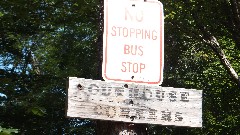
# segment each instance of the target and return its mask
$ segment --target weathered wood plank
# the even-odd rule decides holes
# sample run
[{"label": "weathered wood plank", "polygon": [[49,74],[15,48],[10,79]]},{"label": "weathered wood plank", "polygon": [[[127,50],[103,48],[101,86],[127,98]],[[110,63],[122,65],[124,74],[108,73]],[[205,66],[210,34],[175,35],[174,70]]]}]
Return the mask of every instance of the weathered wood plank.
[{"label": "weathered wood plank", "polygon": [[106,120],[119,121],[129,122],[136,123],[148,123],[152,124],[173,125],[179,126],[202,127],[202,91],[198,90],[178,88],[167,87],[149,86],[129,84],[110,82],[80,78],[71,77],[69,79],[68,100],[67,117],[75,117]]}]

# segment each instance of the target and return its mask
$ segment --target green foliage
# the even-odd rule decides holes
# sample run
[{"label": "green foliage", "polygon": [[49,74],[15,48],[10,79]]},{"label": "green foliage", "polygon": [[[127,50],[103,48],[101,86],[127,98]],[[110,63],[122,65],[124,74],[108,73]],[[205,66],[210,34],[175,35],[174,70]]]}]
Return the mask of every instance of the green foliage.
[{"label": "green foliage", "polygon": [[[99,22],[100,8],[99,1],[89,0],[81,0],[77,1],[73,0],[64,1],[50,0],[41,1],[35,0],[1,0],[0,5],[0,99],[0,117],[1,121],[0,134],[22,133],[31,134],[95,134],[94,121],[72,118],[73,119],[65,118],[66,96],[67,86],[66,88],[67,77],[73,76],[93,79],[98,78],[98,62],[97,43],[99,34]],[[204,134],[240,134],[240,94],[238,86],[232,79],[212,49],[204,41],[206,38],[199,27],[199,23],[217,39],[231,64],[238,74],[240,73],[240,41],[238,37],[240,32],[237,26],[240,26],[235,13],[235,7],[231,1],[225,1],[215,0],[211,1],[197,0],[191,0],[187,1],[162,1],[165,12],[165,51],[164,80],[162,86],[199,89],[203,90],[203,128],[178,127],[172,126],[149,126],[149,134],[166,134],[171,135],[184,134],[195,135]],[[1,128],[3,127],[14,127],[12,128]]]},{"label": "green foliage", "polygon": [[[240,104],[239,99],[240,96],[238,87],[226,70],[215,53],[204,41],[206,39],[197,24],[200,23],[217,39],[227,58],[237,73],[240,73],[240,61],[238,45],[239,42],[233,36],[234,32],[232,30],[233,26],[229,20],[229,16],[233,16],[233,13],[230,14],[224,9],[229,8],[229,3],[214,0],[216,1],[174,1],[176,2],[163,1],[165,8],[165,27],[166,31],[165,52],[166,56],[164,73],[165,76],[163,86],[169,86],[189,88],[202,89],[203,91],[203,129],[198,129],[186,128],[184,134],[240,134],[239,128],[240,122],[239,108]],[[179,130],[184,131],[183,129],[175,127],[166,128],[157,126],[153,129],[163,134],[178,134]]]},{"label": "green foliage", "polygon": [[0,135],[11,135],[13,133],[18,133],[18,129],[8,128],[2,128],[0,125]]},{"label": "green foliage", "polygon": [[16,1],[0,1],[0,8],[1,15],[0,20],[0,37],[0,80],[4,83],[0,83],[0,93],[4,95],[1,99],[0,116],[4,127],[10,127],[18,128],[20,133],[35,134],[61,134],[70,132],[74,129],[81,125],[86,128],[80,133],[89,132],[93,132],[91,126],[84,126],[92,123],[88,121],[69,119],[65,118],[66,83],[67,77],[74,76],[93,77],[96,69],[95,61],[97,58],[94,54],[96,49],[92,47],[96,35],[95,31],[97,22],[93,20],[97,14],[93,12],[96,10],[96,4],[90,4],[85,1],[28,1],[24,0]]}]

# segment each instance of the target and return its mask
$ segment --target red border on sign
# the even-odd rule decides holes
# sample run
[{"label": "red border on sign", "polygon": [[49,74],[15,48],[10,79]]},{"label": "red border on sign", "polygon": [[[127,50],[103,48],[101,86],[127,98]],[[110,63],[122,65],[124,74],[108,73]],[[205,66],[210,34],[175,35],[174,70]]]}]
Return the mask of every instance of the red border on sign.
[{"label": "red border on sign", "polygon": [[[163,57],[162,51],[163,47],[163,43],[162,45],[163,41],[162,42],[163,38],[163,21],[160,20],[160,76],[158,81],[156,82],[149,82],[139,81],[135,81],[130,79],[128,80],[116,79],[112,79],[108,77],[106,73],[107,69],[106,70],[107,65],[106,67],[107,61],[107,53],[108,39],[107,41],[108,37],[108,5],[107,5],[105,10],[106,10],[105,14],[103,15],[106,15],[106,34],[104,35],[106,35],[105,39],[106,37],[105,43],[106,41],[106,45],[104,49],[105,49],[105,60],[103,64],[105,64],[104,67],[104,71],[103,76],[108,80],[123,82],[133,82],[137,83],[154,84],[159,84],[159,86],[162,81],[161,78],[162,77],[163,65],[162,66],[163,59],[162,61]],[[152,1],[149,2],[154,3],[158,3],[160,6],[160,19],[163,15],[161,11],[163,10],[163,9],[162,5],[160,3]],[[108,0],[105,1],[108,2]]]}]

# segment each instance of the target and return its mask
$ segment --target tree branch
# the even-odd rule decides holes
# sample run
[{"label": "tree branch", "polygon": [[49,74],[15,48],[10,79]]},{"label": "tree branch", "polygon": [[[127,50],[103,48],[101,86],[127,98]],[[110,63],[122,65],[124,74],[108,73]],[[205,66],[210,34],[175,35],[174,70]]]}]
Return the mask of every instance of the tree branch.
[{"label": "tree branch", "polygon": [[194,13],[192,13],[194,21],[195,19],[196,25],[200,31],[203,35],[203,41],[209,45],[210,47],[215,53],[218,57],[220,61],[230,75],[232,79],[239,87],[240,89],[240,78],[234,69],[231,65],[224,52],[215,36],[212,35],[210,31],[208,31],[204,25],[200,22],[199,21],[197,15]]},{"label": "tree branch", "polygon": [[203,34],[203,38],[205,39],[204,42],[208,44],[212,49],[218,57],[221,62],[225,68],[232,78],[235,83],[240,87],[240,79],[238,75],[234,69],[231,65],[225,54],[218,41],[215,37],[216,36],[211,35],[211,33],[206,30],[205,27],[201,26],[199,27],[201,31]]},{"label": "tree branch", "polygon": [[225,53],[224,52],[221,48],[218,41],[217,40],[214,36],[210,36],[208,41],[205,42],[212,48],[212,49],[218,57],[225,68],[231,76],[232,78],[239,86],[240,88],[240,84],[238,75],[234,69],[231,65],[229,61],[226,57]]}]

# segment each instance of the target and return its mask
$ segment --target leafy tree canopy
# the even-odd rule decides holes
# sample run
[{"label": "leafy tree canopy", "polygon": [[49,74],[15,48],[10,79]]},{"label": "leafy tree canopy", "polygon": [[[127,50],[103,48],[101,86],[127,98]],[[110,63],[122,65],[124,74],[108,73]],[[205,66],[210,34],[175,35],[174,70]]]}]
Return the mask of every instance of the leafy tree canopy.
[{"label": "leafy tree canopy", "polygon": [[[67,77],[72,76],[93,79],[99,78],[99,69],[100,65],[98,51],[101,50],[101,40],[102,30],[100,26],[103,18],[101,1],[93,0],[46,0],[42,1],[38,0],[0,0],[0,7],[0,123],[0,134],[22,133],[31,134],[95,134],[95,121],[72,118],[65,118],[66,97],[67,85]],[[238,77],[240,73],[240,3],[236,0],[220,0],[206,1],[202,0],[172,1],[163,0],[165,19],[165,51],[164,80],[162,86],[201,89],[203,90],[203,128],[176,127],[172,126],[149,125],[149,134],[240,134],[240,101],[239,82]]]}]

